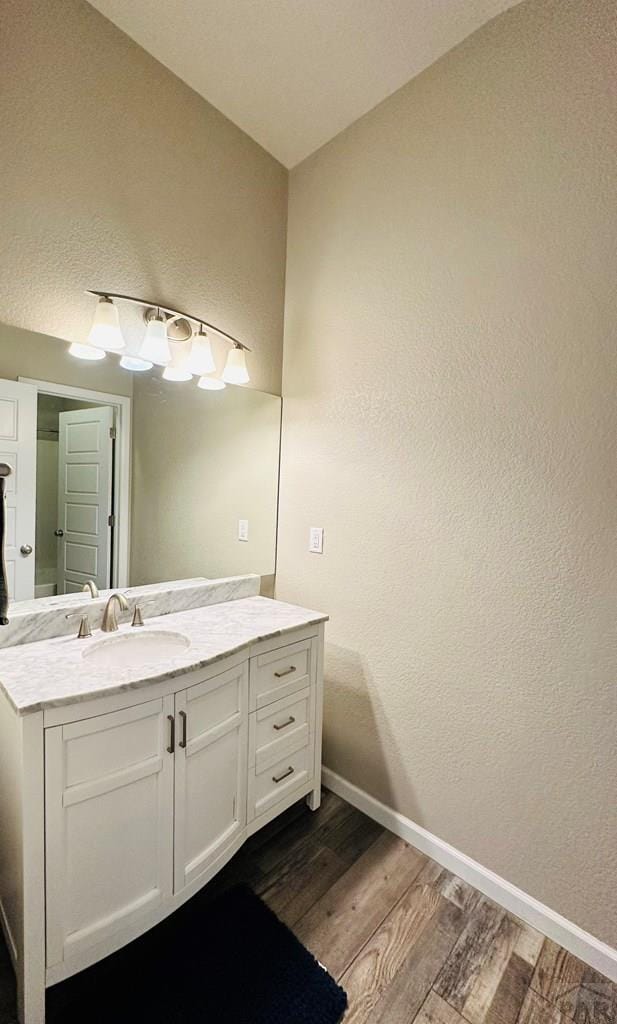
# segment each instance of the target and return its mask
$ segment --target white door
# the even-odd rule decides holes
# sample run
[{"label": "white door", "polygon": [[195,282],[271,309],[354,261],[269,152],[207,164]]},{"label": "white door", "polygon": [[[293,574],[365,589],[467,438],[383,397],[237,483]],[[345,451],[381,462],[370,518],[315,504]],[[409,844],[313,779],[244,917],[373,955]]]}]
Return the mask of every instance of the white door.
[{"label": "white door", "polygon": [[153,923],[158,910],[173,890],[173,797],[174,759],[170,736],[173,699],[172,695],[121,710],[45,730],[46,784],[47,967],[73,960],[82,965],[93,959],[92,947],[98,947],[94,960],[112,951]]},{"label": "white door", "polygon": [[101,590],[110,588],[112,491],[113,477],[113,408],[106,406],[60,413],[59,419],[58,496],[58,528],[57,593],[62,594],[80,591],[88,579],[93,580]]},{"label": "white door", "polygon": [[6,522],[5,557],[7,572],[9,599],[14,600],[34,599],[35,558],[34,553],[35,535],[37,390],[35,386],[7,380],[0,380],[0,463],[11,465],[12,473],[6,480]]},{"label": "white door", "polygon": [[246,821],[248,686],[248,667],[246,663],[176,694],[175,833],[174,861],[175,893],[201,876],[204,882],[216,869],[216,861],[238,837]]}]

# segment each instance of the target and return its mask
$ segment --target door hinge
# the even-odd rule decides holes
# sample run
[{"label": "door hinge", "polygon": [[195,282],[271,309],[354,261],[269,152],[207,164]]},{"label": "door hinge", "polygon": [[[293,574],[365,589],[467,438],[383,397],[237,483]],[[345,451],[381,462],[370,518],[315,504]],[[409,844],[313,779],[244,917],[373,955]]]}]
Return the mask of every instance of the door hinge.
[{"label": "door hinge", "polygon": [[117,435],[116,428],[115,426],[111,426],[109,429],[109,435],[111,440],[115,440],[117,439]]},{"label": "door hinge", "polygon": [[110,527],[114,527],[115,525],[115,518],[116,520],[115,514],[110,514],[108,517],[108,526]]}]

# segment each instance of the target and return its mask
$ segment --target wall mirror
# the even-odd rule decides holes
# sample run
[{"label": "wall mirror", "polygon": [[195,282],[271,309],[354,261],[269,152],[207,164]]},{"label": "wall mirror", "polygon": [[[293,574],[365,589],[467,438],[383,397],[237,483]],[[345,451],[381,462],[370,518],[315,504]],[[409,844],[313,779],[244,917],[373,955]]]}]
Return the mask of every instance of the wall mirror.
[{"label": "wall mirror", "polygon": [[11,602],[78,592],[91,579],[100,590],[195,577],[215,578],[250,573],[261,575],[267,593],[275,570],[281,399],[249,388],[230,385],[220,391],[202,391],[191,382],[165,382],[155,370],[133,375],[115,363],[108,366],[84,363],[69,356],[67,342],[0,324],[0,462],[12,467],[6,482],[5,560]]}]

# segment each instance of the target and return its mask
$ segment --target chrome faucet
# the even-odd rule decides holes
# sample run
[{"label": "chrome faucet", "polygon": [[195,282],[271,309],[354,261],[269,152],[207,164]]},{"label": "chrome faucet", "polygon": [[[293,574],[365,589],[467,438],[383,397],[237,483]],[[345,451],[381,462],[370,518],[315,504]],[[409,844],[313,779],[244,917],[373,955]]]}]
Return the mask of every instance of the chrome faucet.
[{"label": "chrome faucet", "polygon": [[99,597],[99,592],[98,588],[96,584],[93,580],[89,579],[82,587],[82,592],[89,592],[92,599],[95,599]]},{"label": "chrome faucet", "polygon": [[100,629],[104,632],[112,632],[118,630],[118,624],[116,614],[116,602],[122,611],[129,611],[129,603],[123,594],[115,591],[109,598],[106,604]]}]

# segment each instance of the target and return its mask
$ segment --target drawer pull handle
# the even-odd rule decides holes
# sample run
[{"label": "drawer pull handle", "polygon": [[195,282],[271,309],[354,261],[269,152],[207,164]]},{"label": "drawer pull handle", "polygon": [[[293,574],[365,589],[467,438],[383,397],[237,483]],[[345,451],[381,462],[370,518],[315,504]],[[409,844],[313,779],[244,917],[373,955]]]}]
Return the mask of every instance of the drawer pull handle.
[{"label": "drawer pull handle", "polygon": [[167,748],[167,752],[173,755],[175,748],[175,720],[172,715],[168,715],[167,717],[170,724],[170,742]]},{"label": "drawer pull handle", "polygon": [[288,720],[280,724],[273,724],[273,728],[277,731],[281,730],[296,722],[295,717],[290,716]]},{"label": "drawer pull handle", "polygon": [[276,670],[274,674],[276,678],[281,678],[288,675],[293,673],[296,671],[296,667],[293,665],[279,672]]},{"label": "drawer pull handle", "polygon": [[179,742],[179,747],[184,749],[187,745],[187,714],[183,711],[178,712],[182,722],[182,737]]},{"label": "drawer pull handle", "polygon": [[293,774],[294,770],[293,766],[289,766],[287,770],[279,776],[273,776],[272,779],[273,782],[278,784],[279,783],[292,774]]}]

